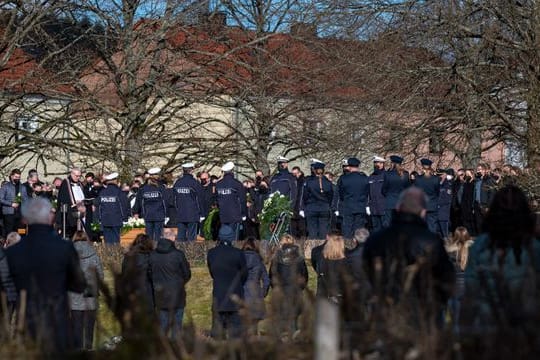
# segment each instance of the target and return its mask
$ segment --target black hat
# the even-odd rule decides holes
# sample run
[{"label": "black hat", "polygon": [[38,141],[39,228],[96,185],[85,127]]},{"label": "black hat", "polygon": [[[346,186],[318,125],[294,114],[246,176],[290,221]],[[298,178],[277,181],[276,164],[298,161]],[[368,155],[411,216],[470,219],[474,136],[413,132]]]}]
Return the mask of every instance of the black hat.
[{"label": "black hat", "polygon": [[455,175],[454,169],[450,168],[448,169],[446,169],[445,172],[447,175],[450,175],[454,177]]},{"label": "black hat", "polygon": [[431,160],[426,158],[422,158],[420,161],[421,165],[424,166],[430,166],[434,163]]},{"label": "black hat", "polygon": [[436,171],[437,174],[441,174],[446,173],[446,169],[441,168],[437,168]]},{"label": "black hat", "polygon": [[391,157],[390,155],[390,161],[393,163],[398,164],[402,164],[403,160],[404,159],[400,156],[396,155],[392,155]]},{"label": "black hat", "polygon": [[361,163],[360,160],[355,157],[352,157],[347,159],[347,166],[356,167],[358,167],[360,164]]},{"label": "black hat", "polygon": [[325,165],[325,163],[317,159],[311,159],[311,167],[314,169],[324,169]]}]

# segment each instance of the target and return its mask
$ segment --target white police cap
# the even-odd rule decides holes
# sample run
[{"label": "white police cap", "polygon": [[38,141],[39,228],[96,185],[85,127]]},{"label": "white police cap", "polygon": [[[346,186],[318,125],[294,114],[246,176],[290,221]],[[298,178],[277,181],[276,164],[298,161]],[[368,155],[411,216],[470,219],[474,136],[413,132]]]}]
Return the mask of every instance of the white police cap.
[{"label": "white police cap", "polygon": [[282,156],[279,156],[277,159],[277,163],[280,163],[289,162],[289,159]]},{"label": "white police cap", "polygon": [[151,168],[148,170],[148,174],[151,175],[155,175],[160,173],[161,172],[161,168],[157,167],[153,167],[155,168]]},{"label": "white police cap", "polygon": [[186,163],[182,164],[182,168],[187,169],[194,168],[195,166],[195,164],[191,162]]},{"label": "white police cap", "polygon": [[228,172],[234,169],[235,165],[233,162],[229,161],[222,166],[221,170],[225,172]]},{"label": "white police cap", "polygon": [[374,156],[373,158],[373,162],[384,162],[387,161],[383,158],[379,156]]},{"label": "white police cap", "polygon": [[118,178],[119,174],[116,172],[112,172],[114,173],[111,173],[105,176],[104,179],[107,181],[113,180]]}]

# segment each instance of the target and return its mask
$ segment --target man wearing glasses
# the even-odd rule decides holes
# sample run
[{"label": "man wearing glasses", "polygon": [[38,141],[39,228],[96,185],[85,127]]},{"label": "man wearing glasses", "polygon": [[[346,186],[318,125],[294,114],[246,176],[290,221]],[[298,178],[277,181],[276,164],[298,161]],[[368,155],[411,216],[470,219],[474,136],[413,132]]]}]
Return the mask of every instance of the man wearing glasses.
[{"label": "man wearing glasses", "polygon": [[68,177],[62,181],[58,194],[58,206],[56,224],[61,231],[64,238],[71,238],[71,237],[77,229],[77,224],[78,214],[77,205],[83,203],[85,196],[82,182],[80,181],[82,173],[80,168],[75,167],[71,169]]}]

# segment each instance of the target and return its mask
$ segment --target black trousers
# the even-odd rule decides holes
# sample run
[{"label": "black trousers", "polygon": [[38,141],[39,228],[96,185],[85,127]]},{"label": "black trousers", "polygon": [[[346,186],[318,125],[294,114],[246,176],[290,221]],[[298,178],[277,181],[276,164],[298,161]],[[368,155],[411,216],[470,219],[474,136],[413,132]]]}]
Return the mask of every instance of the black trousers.
[{"label": "black trousers", "polygon": [[298,239],[303,238],[306,236],[306,220],[300,216],[296,216],[291,219],[290,227],[291,235]]},{"label": "black trousers", "polygon": [[241,318],[238,311],[221,312],[215,312],[215,310],[213,314],[212,333],[212,337],[219,339],[229,339],[240,338],[242,335],[242,323]]},{"label": "black trousers", "polygon": [[94,328],[96,320],[96,311],[92,310],[82,311],[72,310],[71,313],[72,333],[73,339],[73,347],[78,350],[91,350],[93,346],[93,342]]},{"label": "black trousers", "polygon": [[18,228],[20,224],[20,216],[17,214],[5,214],[4,216],[3,214],[4,220],[4,229],[3,233],[4,239],[10,232],[17,231]]}]

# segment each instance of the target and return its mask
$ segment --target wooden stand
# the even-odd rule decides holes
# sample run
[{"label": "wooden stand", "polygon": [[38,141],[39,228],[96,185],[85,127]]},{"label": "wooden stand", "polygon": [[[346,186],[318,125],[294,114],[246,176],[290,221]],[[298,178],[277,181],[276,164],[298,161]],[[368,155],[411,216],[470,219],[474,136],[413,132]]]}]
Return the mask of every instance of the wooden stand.
[{"label": "wooden stand", "polygon": [[120,245],[124,247],[130,247],[133,242],[138,234],[144,234],[145,232],[145,228],[134,228],[121,235],[120,241]]}]

